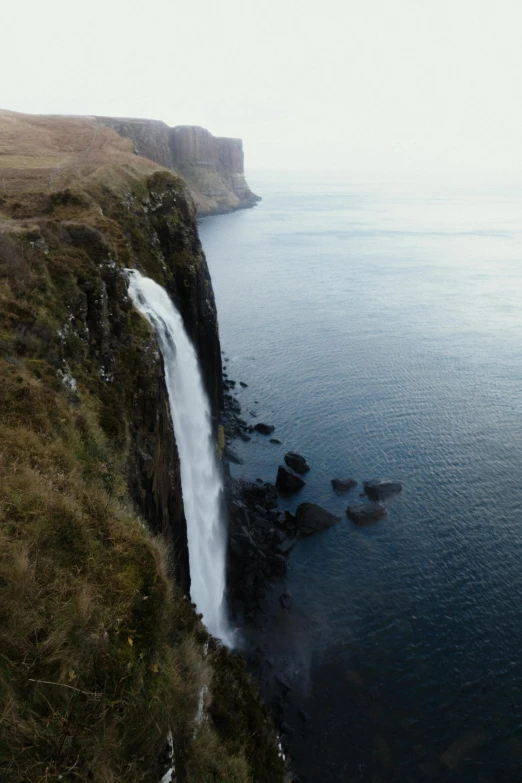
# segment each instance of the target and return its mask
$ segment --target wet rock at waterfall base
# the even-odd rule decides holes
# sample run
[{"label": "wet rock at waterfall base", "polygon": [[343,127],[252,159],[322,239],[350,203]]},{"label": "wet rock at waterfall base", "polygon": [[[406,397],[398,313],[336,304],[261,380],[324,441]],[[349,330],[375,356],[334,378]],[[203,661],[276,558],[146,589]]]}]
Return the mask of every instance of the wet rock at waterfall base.
[{"label": "wet rock at waterfall base", "polygon": [[335,478],[331,480],[333,489],[338,493],[346,492],[356,486],[358,482],[352,478],[348,478],[344,479]]},{"label": "wet rock at waterfall base", "polygon": [[295,518],[297,534],[301,536],[307,536],[326,529],[334,525],[340,521],[341,517],[332,514],[315,503],[306,502],[299,505],[296,511]]},{"label": "wet rock at waterfall base", "polygon": [[270,438],[270,443],[278,445],[281,444],[281,440],[280,440],[277,438]]},{"label": "wet rock at waterfall base", "polygon": [[287,561],[285,555],[276,554],[273,558],[273,565],[274,571],[276,576],[282,576],[286,573],[287,567]]},{"label": "wet rock at waterfall base", "polygon": [[369,502],[371,503],[358,504],[347,507],[346,512],[347,516],[357,525],[366,525],[377,521],[385,516],[387,512],[384,506],[377,502]]},{"label": "wet rock at waterfall base", "polygon": [[244,616],[246,623],[252,622],[259,613],[272,581],[284,575],[287,567],[287,556],[297,539],[289,539],[291,531],[284,526],[287,521],[287,513],[277,510],[277,494],[273,485],[263,481],[249,482],[233,479],[229,485],[231,498],[228,503],[229,519],[229,552],[227,578],[227,588],[233,617]]},{"label": "wet rock at waterfall base", "polygon": [[259,422],[254,426],[254,430],[261,434],[265,435],[269,435],[270,434],[275,430],[275,426],[266,424],[266,423]]},{"label": "wet rock at waterfall base", "polygon": [[290,552],[296,544],[298,540],[295,536],[291,538],[287,538],[278,544],[275,549],[276,553],[282,554],[288,556]]},{"label": "wet rock at waterfall base", "polygon": [[386,479],[374,479],[363,482],[364,490],[365,494],[371,499],[376,501],[385,499],[391,495],[402,491],[402,484],[399,482]]},{"label": "wet rock at waterfall base", "polygon": [[243,464],[243,460],[231,449],[227,446],[224,451],[224,457],[226,457],[227,458],[229,462],[231,462],[235,464]]},{"label": "wet rock at waterfall base", "polygon": [[284,456],[284,460],[287,466],[297,473],[302,475],[309,471],[310,467],[307,463],[306,459],[298,453],[294,452],[289,452]]},{"label": "wet rock at waterfall base", "polygon": [[276,481],[276,486],[279,491],[286,494],[295,492],[305,486],[305,481],[299,476],[290,471],[283,466],[279,466]]},{"label": "wet rock at waterfall base", "polygon": [[237,491],[246,503],[258,504],[267,509],[275,509],[277,506],[277,494],[273,485],[268,482],[238,482],[238,487]]}]

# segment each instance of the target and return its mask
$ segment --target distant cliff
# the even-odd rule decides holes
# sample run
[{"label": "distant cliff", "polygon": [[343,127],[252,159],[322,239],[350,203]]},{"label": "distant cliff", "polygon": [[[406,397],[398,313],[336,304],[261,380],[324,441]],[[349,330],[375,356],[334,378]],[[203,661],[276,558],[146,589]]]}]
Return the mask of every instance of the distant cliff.
[{"label": "distant cliff", "polygon": [[120,118],[98,117],[99,122],[116,130],[118,134],[132,141],[137,154],[179,173],[187,184],[194,200],[199,214],[203,215],[223,213],[251,207],[261,199],[251,191],[244,177],[244,153],[241,139],[214,137],[209,131],[197,126],[179,126],[171,128],[161,121]]}]

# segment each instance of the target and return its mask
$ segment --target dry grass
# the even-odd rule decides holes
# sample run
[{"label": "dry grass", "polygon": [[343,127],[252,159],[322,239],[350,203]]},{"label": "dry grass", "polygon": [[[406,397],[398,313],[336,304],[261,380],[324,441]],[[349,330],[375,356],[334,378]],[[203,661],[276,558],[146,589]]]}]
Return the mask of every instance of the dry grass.
[{"label": "dry grass", "polygon": [[[159,540],[153,540],[119,495],[106,490],[104,467],[110,459],[106,438],[89,416],[90,441],[99,443],[99,457],[95,459],[81,434],[86,425],[60,394],[42,390],[38,383],[28,384],[22,396],[34,415],[28,415],[18,398],[15,377],[13,385],[2,383],[4,409],[9,413],[0,426],[0,669],[1,677],[0,778],[11,781],[42,781],[60,773],[64,780],[89,780],[87,769],[95,780],[147,780],[170,725],[182,732],[196,712],[199,691],[206,674],[197,635],[202,633],[189,604],[176,592],[168,575],[168,558]],[[2,361],[0,372],[10,370]]]},{"label": "dry grass", "polygon": [[51,191],[56,188],[69,186],[80,179],[109,164],[139,163],[143,170],[153,171],[161,167],[147,160],[134,155],[132,143],[118,135],[113,129],[103,126],[93,117],[77,117],[30,115],[0,110],[0,196],[31,191]]}]

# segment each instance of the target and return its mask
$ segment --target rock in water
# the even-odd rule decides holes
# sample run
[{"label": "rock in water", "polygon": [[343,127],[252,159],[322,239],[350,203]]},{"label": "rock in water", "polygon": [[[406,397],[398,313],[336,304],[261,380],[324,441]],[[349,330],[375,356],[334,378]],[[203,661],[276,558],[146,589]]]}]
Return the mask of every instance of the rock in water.
[{"label": "rock in water", "polygon": [[337,492],[343,492],[347,491],[351,489],[357,485],[357,481],[351,478],[341,479],[336,478],[331,480],[332,485],[333,489]]},{"label": "rock in water", "polygon": [[366,495],[373,500],[382,500],[395,493],[401,492],[402,486],[400,482],[393,481],[386,479],[375,479],[363,482],[364,490]]},{"label": "rock in water", "polygon": [[377,502],[370,502],[372,503],[359,504],[348,506],[346,510],[347,515],[355,524],[364,525],[372,523],[385,516],[386,514],[386,510],[384,506]]},{"label": "rock in water", "polygon": [[275,444],[281,444],[281,440],[280,440],[277,438],[271,438],[270,441],[270,443]]},{"label": "rock in water", "polygon": [[310,470],[310,467],[307,463],[305,458],[297,453],[293,452],[288,452],[284,457],[285,463],[294,471],[299,474],[303,474]]},{"label": "rock in water", "polygon": [[231,449],[227,446],[224,451],[224,455],[228,460],[230,462],[237,464],[243,464],[243,460]]},{"label": "rock in water", "polygon": [[267,435],[271,434],[275,429],[274,425],[270,425],[263,423],[257,423],[254,427],[254,429],[258,432],[262,434]]},{"label": "rock in water", "polygon": [[295,492],[302,488],[305,484],[304,480],[297,475],[288,470],[284,466],[279,466],[276,482],[276,486],[278,490],[284,493],[290,493]]},{"label": "rock in water", "polygon": [[340,521],[340,517],[332,514],[315,503],[306,502],[299,505],[295,513],[296,526],[298,535],[310,535],[314,533],[328,528]]}]

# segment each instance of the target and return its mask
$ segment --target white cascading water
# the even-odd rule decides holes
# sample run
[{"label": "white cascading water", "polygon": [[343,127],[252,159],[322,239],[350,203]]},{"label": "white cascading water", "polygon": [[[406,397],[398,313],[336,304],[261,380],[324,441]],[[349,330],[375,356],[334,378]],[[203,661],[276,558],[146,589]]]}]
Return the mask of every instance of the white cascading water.
[{"label": "white cascading water", "polygon": [[165,290],[152,280],[143,276],[137,270],[128,270],[129,282],[129,294],[136,308],[143,314],[156,330],[164,363],[170,408],[180,460],[182,492],[187,529],[191,583],[191,597],[210,632],[231,647],[233,635],[227,621],[224,596],[225,586],[226,534],[221,508],[223,486],[212,431],[209,401],[205,392],[196,352],[185,331],[182,319]]}]

